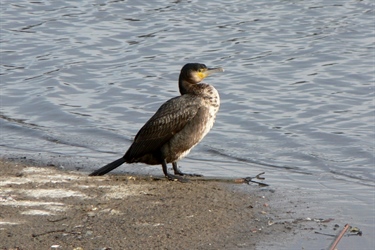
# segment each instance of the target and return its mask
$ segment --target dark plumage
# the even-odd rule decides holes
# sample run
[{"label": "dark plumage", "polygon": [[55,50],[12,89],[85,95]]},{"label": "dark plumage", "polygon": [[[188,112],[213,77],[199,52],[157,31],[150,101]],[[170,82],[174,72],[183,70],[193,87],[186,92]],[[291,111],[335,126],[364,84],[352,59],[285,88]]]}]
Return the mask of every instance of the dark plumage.
[{"label": "dark plumage", "polygon": [[[133,143],[123,157],[91,173],[90,176],[104,175],[124,163],[129,163],[140,162],[152,165],[156,165],[161,164],[165,175],[169,180],[180,179],[177,175],[184,175],[179,170],[177,166],[177,161],[187,155],[194,146],[202,140],[212,127],[220,104],[219,94],[213,86],[199,82],[212,73],[217,72],[222,72],[223,68],[217,68],[209,69],[203,64],[193,63],[189,63],[182,68],[179,78],[179,88],[181,95],[171,99],[164,103],[139,131],[136,136]],[[167,170],[167,163],[172,163],[175,175],[169,174]]]}]

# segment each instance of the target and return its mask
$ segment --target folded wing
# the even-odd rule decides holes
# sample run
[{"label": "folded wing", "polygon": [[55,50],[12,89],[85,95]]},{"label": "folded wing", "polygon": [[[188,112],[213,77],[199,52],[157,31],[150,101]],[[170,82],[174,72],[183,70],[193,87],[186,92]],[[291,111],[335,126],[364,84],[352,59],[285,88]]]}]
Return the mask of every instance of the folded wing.
[{"label": "folded wing", "polygon": [[147,154],[153,153],[157,151],[177,133],[183,129],[198,113],[202,104],[202,98],[200,97],[189,95],[184,95],[171,99],[162,105],[158,110],[146,123],[137,134],[132,145],[126,153],[124,157],[128,162],[133,162],[134,160]]}]

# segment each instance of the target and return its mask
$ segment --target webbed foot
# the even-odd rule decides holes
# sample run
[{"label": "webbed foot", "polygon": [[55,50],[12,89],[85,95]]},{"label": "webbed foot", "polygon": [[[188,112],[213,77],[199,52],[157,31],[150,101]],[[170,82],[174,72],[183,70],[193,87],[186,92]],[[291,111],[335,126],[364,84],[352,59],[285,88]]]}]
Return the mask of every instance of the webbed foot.
[{"label": "webbed foot", "polygon": [[185,173],[181,172],[181,171],[178,167],[177,162],[173,162],[172,164],[173,166],[174,174],[176,175],[183,176],[198,177],[203,177],[203,175],[199,174]]}]

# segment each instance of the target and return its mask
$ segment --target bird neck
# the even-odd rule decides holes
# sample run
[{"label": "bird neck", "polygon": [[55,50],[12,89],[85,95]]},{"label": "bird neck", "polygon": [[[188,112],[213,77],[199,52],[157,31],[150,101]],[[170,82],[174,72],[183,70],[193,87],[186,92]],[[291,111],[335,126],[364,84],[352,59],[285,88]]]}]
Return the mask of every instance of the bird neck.
[{"label": "bird neck", "polygon": [[194,85],[196,85],[185,80],[179,79],[178,83],[178,87],[180,90],[181,95],[189,94],[193,94],[191,93],[194,92]]},{"label": "bird neck", "polygon": [[181,95],[183,95],[187,94],[202,97],[204,101],[205,100],[206,104],[213,108],[213,112],[216,114],[220,105],[220,98],[218,93],[216,89],[211,85],[203,83],[192,83],[188,81],[180,79],[179,84],[179,88]]},{"label": "bird neck", "polygon": [[192,83],[188,81],[180,79],[179,82],[179,90],[181,94],[181,95],[188,94],[199,94],[199,90],[200,88],[199,84],[195,83]]}]

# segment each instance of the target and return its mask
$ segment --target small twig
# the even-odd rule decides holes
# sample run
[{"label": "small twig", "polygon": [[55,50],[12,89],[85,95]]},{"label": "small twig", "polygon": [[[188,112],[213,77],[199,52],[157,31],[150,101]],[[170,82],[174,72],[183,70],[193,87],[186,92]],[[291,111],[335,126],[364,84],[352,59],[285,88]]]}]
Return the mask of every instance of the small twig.
[{"label": "small twig", "polygon": [[328,249],[330,250],[334,250],[338,244],[341,239],[349,228],[350,227],[347,223],[339,234],[338,233],[335,239],[332,243]]},{"label": "small twig", "polygon": [[62,232],[66,232],[66,230],[64,229],[60,229],[62,230],[53,230],[38,234],[32,234],[32,237],[37,237],[42,236],[48,234]]},{"label": "small twig", "polygon": [[59,230],[53,230],[38,234],[32,234],[32,237],[37,237],[49,234],[55,233],[59,233],[63,232],[61,233],[76,234],[80,234],[80,232],[70,232],[65,230],[67,229],[61,229]]},{"label": "small twig", "polygon": [[262,175],[266,173],[264,172],[261,173],[255,176],[257,177],[254,177],[261,180],[265,180],[265,178],[263,177],[259,177]]},{"label": "small twig", "polygon": [[263,172],[253,177],[248,177],[236,179],[228,178],[214,178],[208,177],[198,178],[194,180],[205,181],[224,182],[226,182],[238,184],[246,183],[247,184],[254,183],[259,185],[260,186],[268,186],[270,185],[260,182],[252,180],[255,179],[263,180],[266,178],[260,176],[266,173],[264,172]]},{"label": "small twig", "polygon": [[336,235],[332,234],[323,233],[316,231],[313,233],[323,235],[325,236],[336,237]]},{"label": "small twig", "polygon": [[259,174],[254,177],[247,177],[235,180],[236,183],[246,183],[248,184],[253,183],[257,184],[261,186],[269,186],[268,184],[252,180],[255,179],[263,180],[266,178],[260,176],[266,173],[264,172],[263,172]]},{"label": "small twig", "polygon": [[[264,180],[265,178],[260,176],[266,173],[262,172],[254,177],[248,177],[236,179],[232,178],[211,177],[196,177],[188,178],[185,180],[190,181],[198,181],[217,182],[221,182],[239,184],[245,183],[247,184],[254,183],[264,187],[264,186],[268,186],[270,185],[261,182],[255,181],[252,179]],[[163,177],[153,176],[154,177],[147,176],[137,175],[133,175],[127,178],[145,180],[151,180],[149,179],[156,181],[165,180],[167,179]]]},{"label": "small twig", "polygon": [[63,218],[53,220],[49,219],[46,219],[50,222],[57,222],[67,219],[67,217],[61,217]]}]

